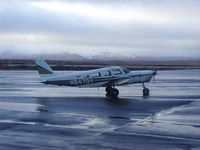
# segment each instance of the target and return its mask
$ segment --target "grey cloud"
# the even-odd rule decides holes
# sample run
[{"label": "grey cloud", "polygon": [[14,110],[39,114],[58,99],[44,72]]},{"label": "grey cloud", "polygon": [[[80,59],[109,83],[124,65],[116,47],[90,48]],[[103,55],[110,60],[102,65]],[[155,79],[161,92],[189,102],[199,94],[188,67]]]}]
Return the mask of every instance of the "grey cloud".
[{"label": "grey cloud", "polygon": [[[130,20],[129,22],[111,21],[107,22],[103,20],[97,21],[87,17],[72,13],[57,13],[39,8],[34,7],[27,1],[22,2],[12,1],[13,3],[6,2],[1,5],[0,15],[0,52],[10,51],[14,49],[19,52],[23,52],[29,50],[32,52],[39,52],[45,49],[54,52],[58,50],[59,52],[68,51],[73,51],[79,53],[85,53],[82,51],[90,52],[95,51],[99,53],[109,51],[116,53],[123,51],[132,55],[167,55],[185,56],[189,55],[194,56],[200,56],[199,50],[200,48],[200,29],[199,25],[200,21],[200,11],[197,6],[200,2],[196,0],[188,1],[185,0],[181,1],[157,1],[153,0],[149,1],[145,0],[141,1],[133,1],[129,0],[125,1],[120,0],[116,1],[112,0],[108,1],[87,0],[83,1],[77,0],[72,2],[80,3],[94,4],[98,7],[103,7],[105,4],[112,8],[121,5],[128,8],[136,6],[144,7],[151,11],[157,12],[168,16],[170,20],[165,23],[146,22],[135,20]],[[6,34],[9,33],[25,35],[24,42],[16,38],[12,38],[12,41],[1,37],[2,33]],[[33,43],[26,39],[26,35],[35,33],[36,37]],[[39,35],[45,35],[50,37],[45,40],[37,39]]]},{"label": "grey cloud", "polygon": [[84,18],[81,18],[72,14],[70,14],[66,16],[62,16],[49,11],[47,11],[37,8],[32,8],[29,5],[25,7],[21,6],[17,7],[10,5],[9,8],[0,11],[0,15],[1,21],[0,29],[2,32],[9,31],[7,32],[14,31],[26,32],[39,31],[58,32],[78,30],[78,32],[80,32],[79,27],[81,25],[74,20],[80,20],[78,21],[82,22]]}]

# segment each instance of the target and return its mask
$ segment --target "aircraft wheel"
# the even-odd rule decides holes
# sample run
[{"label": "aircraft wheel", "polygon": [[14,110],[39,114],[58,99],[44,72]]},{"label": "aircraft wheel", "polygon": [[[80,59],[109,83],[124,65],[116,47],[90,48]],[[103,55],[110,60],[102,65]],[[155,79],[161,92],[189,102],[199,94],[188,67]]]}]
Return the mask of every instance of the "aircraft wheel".
[{"label": "aircraft wheel", "polygon": [[106,93],[106,97],[110,97],[110,94],[108,93]]},{"label": "aircraft wheel", "polygon": [[105,90],[108,94],[112,89],[112,87],[111,86],[107,86]]},{"label": "aircraft wheel", "polygon": [[112,88],[110,92],[109,91],[109,95],[113,98],[116,98],[119,94],[119,93],[118,89],[114,88]]},{"label": "aircraft wheel", "polygon": [[149,96],[149,89],[148,88],[144,88],[143,91],[143,96]]}]

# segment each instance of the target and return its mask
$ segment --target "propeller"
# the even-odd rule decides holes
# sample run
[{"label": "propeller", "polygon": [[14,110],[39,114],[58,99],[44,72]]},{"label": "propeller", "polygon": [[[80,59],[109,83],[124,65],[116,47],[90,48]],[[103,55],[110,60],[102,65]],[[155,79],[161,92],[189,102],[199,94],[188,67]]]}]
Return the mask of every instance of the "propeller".
[{"label": "propeller", "polygon": [[153,81],[155,84],[155,76],[158,75],[157,71],[154,71],[153,74]]},{"label": "propeller", "polygon": [[156,70],[155,72],[154,70],[153,75],[154,76],[158,75]]}]

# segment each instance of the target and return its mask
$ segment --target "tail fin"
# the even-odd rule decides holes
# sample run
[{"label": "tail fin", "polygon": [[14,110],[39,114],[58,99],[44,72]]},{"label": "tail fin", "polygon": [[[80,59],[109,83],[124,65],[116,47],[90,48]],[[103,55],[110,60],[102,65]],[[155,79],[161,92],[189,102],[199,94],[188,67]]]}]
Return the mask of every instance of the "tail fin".
[{"label": "tail fin", "polygon": [[47,80],[45,79],[51,76],[55,74],[54,73],[53,71],[47,63],[42,59],[36,59],[35,61],[37,69],[40,75],[41,80],[43,81]]}]

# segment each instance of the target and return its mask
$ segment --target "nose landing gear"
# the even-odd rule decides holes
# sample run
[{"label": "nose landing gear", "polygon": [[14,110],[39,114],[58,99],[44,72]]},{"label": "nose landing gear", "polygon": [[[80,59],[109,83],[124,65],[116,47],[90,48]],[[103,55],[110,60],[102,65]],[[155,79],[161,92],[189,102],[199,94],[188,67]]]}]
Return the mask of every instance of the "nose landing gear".
[{"label": "nose landing gear", "polygon": [[107,93],[106,94],[107,97],[116,98],[118,97],[119,93],[118,89],[115,88],[111,86],[107,86],[106,89],[105,89]]},{"label": "nose landing gear", "polygon": [[150,90],[149,89],[145,87],[144,82],[143,84],[143,96],[149,96],[150,94]]}]

